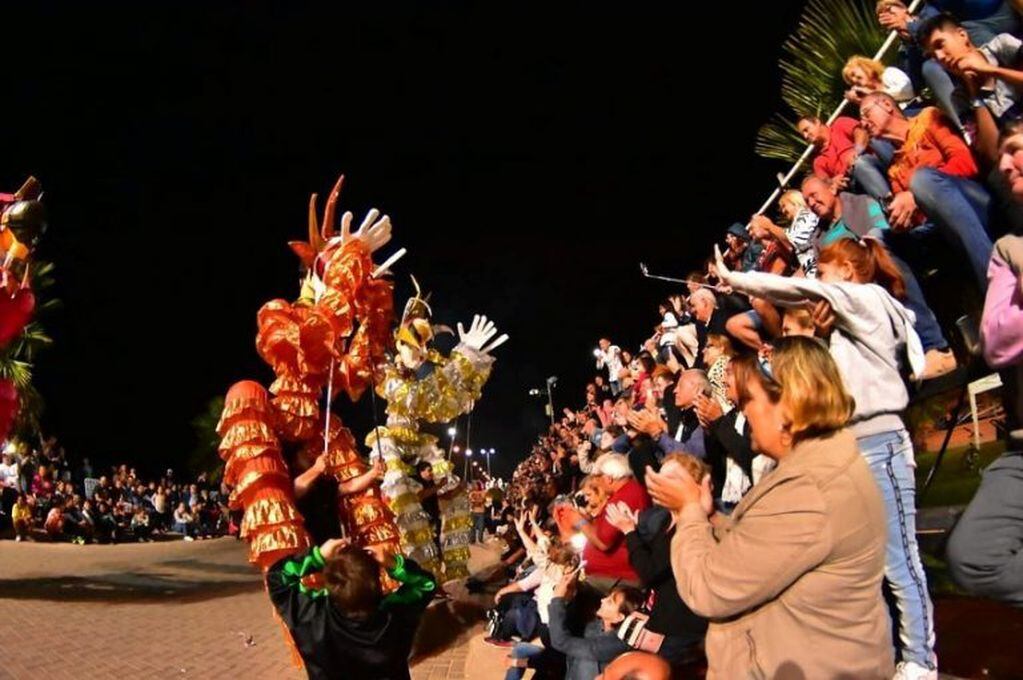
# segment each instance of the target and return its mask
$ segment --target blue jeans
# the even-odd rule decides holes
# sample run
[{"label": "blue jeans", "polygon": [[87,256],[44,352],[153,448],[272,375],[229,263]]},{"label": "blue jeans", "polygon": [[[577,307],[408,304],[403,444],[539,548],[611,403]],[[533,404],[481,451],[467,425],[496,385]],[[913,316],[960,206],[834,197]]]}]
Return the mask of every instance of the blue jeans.
[{"label": "blue jeans", "polygon": [[962,250],[981,292],[985,293],[987,289],[987,270],[993,247],[987,229],[991,197],[984,187],[974,181],[949,175],[932,168],[920,168],[914,173],[910,183],[910,189],[920,210],[927,216],[927,223],[908,232],[916,238],[926,238],[932,230],[938,232],[954,247]]},{"label": "blue jeans", "polygon": [[471,533],[471,542],[476,543],[482,543],[485,536],[485,513],[472,513],[473,525]]},{"label": "blue jeans", "polygon": [[943,350],[948,349],[948,343],[937,319],[927,302],[921,287],[911,268],[896,251],[901,244],[897,234],[890,230],[873,229],[868,234],[884,243],[893,261],[899,269],[905,285],[906,293],[903,302],[906,308],[913,312],[915,316],[914,329],[920,338],[922,346],[925,352],[932,349]]},{"label": "blue jeans", "polygon": [[[514,659],[526,659],[529,668],[537,668],[542,661],[546,648],[534,644],[519,642],[511,650],[509,656]],[[506,671],[505,680],[520,680],[525,674],[525,668],[509,667]]]},{"label": "blue jeans", "polygon": [[914,662],[928,668],[935,668],[933,610],[927,589],[926,577],[920,560],[915,527],[915,482],[912,464],[913,448],[908,432],[904,429],[858,438],[858,445],[878,484],[884,500],[887,519],[885,577],[895,598],[899,617],[899,633],[902,660]]},{"label": "blue jeans", "polygon": [[880,139],[874,139],[869,143],[873,154],[862,154],[854,162],[852,170],[852,176],[863,192],[869,195],[883,205],[891,194],[891,189],[887,174],[887,170],[891,163],[894,153],[894,148],[891,143]]},{"label": "blue jeans", "polygon": [[[935,59],[929,59],[921,65],[921,74],[927,86],[931,89],[933,97],[937,106],[951,121],[955,129],[962,130],[963,126],[959,110],[960,106],[956,99],[956,85],[951,76]],[[974,43],[980,45],[984,43]]]}]

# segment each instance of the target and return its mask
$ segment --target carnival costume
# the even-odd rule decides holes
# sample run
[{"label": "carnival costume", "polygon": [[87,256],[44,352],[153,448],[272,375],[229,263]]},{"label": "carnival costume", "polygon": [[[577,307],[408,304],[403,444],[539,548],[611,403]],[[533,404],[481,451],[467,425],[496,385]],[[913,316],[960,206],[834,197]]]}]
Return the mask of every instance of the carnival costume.
[{"label": "carnival costume", "polygon": [[[398,524],[403,552],[437,576],[439,581],[466,578],[472,520],[464,486],[434,436],[420,431],[420,424],[447,422],[471,410],[489,376],[494,358],[488,353],[507,340],[506,334],[484,347],[496,333],[495,326],[484,317],[475,317],[468,333],[458,324],[460,342],[447,358],[430,347],[436,329],[431,324],[432,311],[427,301],[421,297],[416,283],[417,293],[407,304],[395,338],[397,357],[383,368],[383,377],[377,386],[377,393],[387,401],[387,425],[377,429],[366,438],[372,456],[380,456],[387,464],[381,490]],[[423,461],[431,464],[437,488],[442,521],[439,538],[443,553],[438,554],[433,525],[422,507],[419,494],[423,486],[415,479],[416,465]]]},{"label": "carnival costume", "polygon": [[[256,349],[273,370],[276,378],[268,390],[255,381],[241,381],[229,389],[217,431],[222,438],[218,451],[225,462],[224,481],[233,488],[229,501],[230,508],[244,511],[240,532],[249,544],[249,560],[266,570],[281,558],[310,548],[311,540],[295,504],[292,478],[282,453],[282,442],[326,456],[326,472],[342,483],[367,471],[367,465],[358,454],[354,438],[336,415],[321,412],[320,401],[326,391],[328,405],[343,390],[354,402],[372,382],[372,368],[384,359],[393,317],[393,284],[379,277],[396,257],[375,271],[371,253],[390,239],[390,221],[371,210],[358,233],[350,233],[351,213],[343,215],[339,235],[332,230],[343,176],[335,186],[325,208],[322,231],[317,222],[315,193],[309,204],[309,241],[290,243],[308,272],[299,299],[294,302],[279,299],[268,302],[258,311]],[[380,545],[396,553],[400,539],[391,514],[374,485],[365,491],[338,498],[341,526],[356,546]]]}]

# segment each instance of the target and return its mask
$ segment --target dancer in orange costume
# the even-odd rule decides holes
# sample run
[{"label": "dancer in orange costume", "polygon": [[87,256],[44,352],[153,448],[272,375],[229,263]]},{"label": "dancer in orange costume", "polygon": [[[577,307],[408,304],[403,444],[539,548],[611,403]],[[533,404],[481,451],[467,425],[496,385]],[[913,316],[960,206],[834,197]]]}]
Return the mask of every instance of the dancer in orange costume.
[{"label": "dancer in orange costume", "polygon": [[371,471],[356,451],[354,439],[335,414],[326,419],[318,403],[326,390],[328,405],[342,391],[356,401],[372,381],[374,365],[384,360],[393,316],[393,286],[381,277],[396,257],[376,269],[371,255],[391,240],[391,220],[372,209],[356,233],[351,230],[352,213],[342,215],[338,233],[333,228],[343,176],[336,184],[325,207],[322,229],[316,219],[316,195],[309,202],[309,243],[291,243],[307,270],[300,297],[294,302],[278,299],[266,303],[258,314],[257,351],[273,370],[276,378],[268,390],[253,381],[238,382],[229,390],[218,431],[222,438],[220,452],[225,461],[225,482],[232,487],[231,508],[244,510],[240,533],[249,542],[250,560],[265,571],[282,557],[308,549],[312,543],[302,517],[296,508],[291,476],[282,452],[282,443],[323,453],[327,472],[339,480],[338,512],[342,512],[342,526],[356,544],[396,552],[399,547],[399,535],[392,516],[375,486],[368,485],[383,471]]}]

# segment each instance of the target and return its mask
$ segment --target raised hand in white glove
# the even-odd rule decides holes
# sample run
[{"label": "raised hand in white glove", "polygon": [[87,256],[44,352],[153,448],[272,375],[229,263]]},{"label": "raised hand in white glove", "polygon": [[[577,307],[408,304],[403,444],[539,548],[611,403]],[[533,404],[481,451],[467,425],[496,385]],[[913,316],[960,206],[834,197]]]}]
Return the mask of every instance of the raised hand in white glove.
[{"label": "raised hand in white glove", "polygon": [[487,344],[498,332],[493,322],[488,320],[486,316],[475,315],[469,330],[467,332],[460,322],[457,326],[460,342],[465,345],[484,353],[489,353],[509,340],[507,334],[503,334],[488,345]]}]

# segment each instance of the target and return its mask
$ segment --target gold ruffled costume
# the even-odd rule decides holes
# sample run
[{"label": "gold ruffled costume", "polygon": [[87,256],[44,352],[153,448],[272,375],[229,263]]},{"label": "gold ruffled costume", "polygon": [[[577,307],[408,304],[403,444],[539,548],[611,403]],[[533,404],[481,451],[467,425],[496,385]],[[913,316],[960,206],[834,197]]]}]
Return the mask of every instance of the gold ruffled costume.
[{"label": "gold ruffled costume", "polygon": [[[367,436],[366,444],[385,461],[387,468],[381,490],[396,518],[404,552],[426,568],[447,580],[467,577],[472,520],[466,490],[434,437],[419,431],[420,422],[447,422],[471,410],[490,374],[493,358],[468,346],[458,345],[446,359],[433,350],[428,353],[427,361],[434,369],[423,378],[396,363],[385,366],[383,379],[377,386],[377,393],[387,400],[387,426]],[[415,464],[427,460],[432,466],[440,501],[442,555],[438,555],[431,524],[420,502],[418,494],[422,487],[414,478]]]}]

